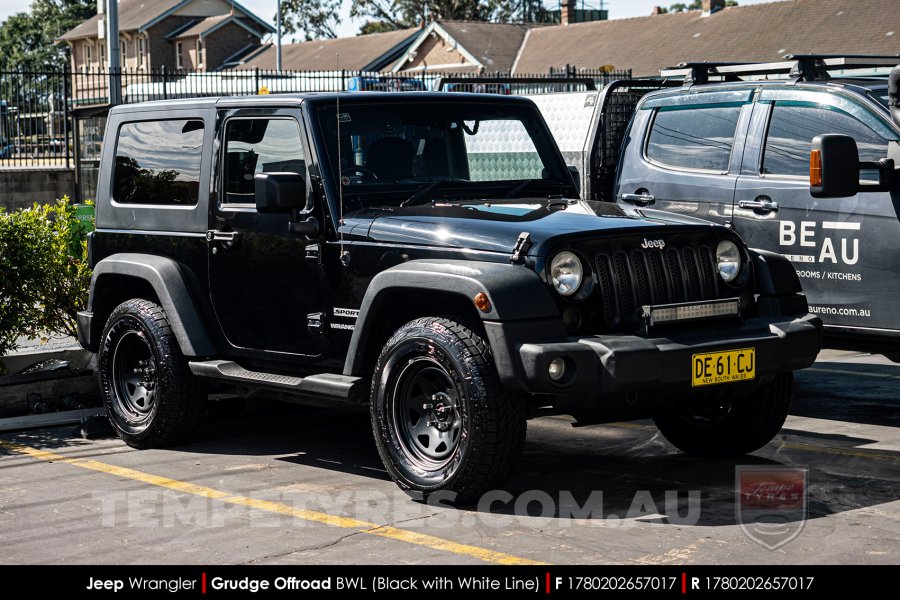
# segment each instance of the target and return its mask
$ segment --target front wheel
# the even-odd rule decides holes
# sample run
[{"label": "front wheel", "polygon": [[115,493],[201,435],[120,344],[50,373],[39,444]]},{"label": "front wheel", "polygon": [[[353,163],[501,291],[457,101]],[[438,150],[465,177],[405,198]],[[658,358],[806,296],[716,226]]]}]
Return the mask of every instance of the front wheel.
[{"label": "front wheel", "polygon": [[442,492],[442,501],[453,504],[466,504],[477,500],[484,492],[504,483],[521,453],[526,433],[525,407],[522,398],[504,390],[500,383],[489,347],[481,337],[468,328],[450,319],[429,317],[417,319],[403,326],[388,340],[378,360],[373,378],[370,408],[374,435],[381,458],[393,480],[413,498],[424,500],[437,492]]},{"label": "front wheel", "polygon": [[161,307],[145,299],[133,299],[123,303],[113,310],[104,329],[98,358],[101,389],[106,410],[112,425],[120,437],[129,445],[138,448],[160,447],[184,441],[191,433],[201,417],[206,394],[204,385],[193,376],[183,355]]},{"label": "front wheel", "polygon": [[732,457],[750,453],[764,446],[774,438],[785,422],[792,396],[792,373],[777,375],[772,382],[762,385],[755,393],[743,398],[728,400],[687,399],[657,414],[654,419],[659,430],[670,443],[687,454],[708,457]]}]

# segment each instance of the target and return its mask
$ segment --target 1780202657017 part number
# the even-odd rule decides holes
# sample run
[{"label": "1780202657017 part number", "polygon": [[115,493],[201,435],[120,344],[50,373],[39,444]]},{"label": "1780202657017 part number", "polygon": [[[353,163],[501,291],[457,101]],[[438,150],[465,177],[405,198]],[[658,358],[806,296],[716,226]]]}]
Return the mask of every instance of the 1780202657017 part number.
[{"label": "1780202657017 part number", "polygon": [[743,349],[706,353],[692,354],[692,386],[695,387],[755,379],[755,348],[745,348]]}]

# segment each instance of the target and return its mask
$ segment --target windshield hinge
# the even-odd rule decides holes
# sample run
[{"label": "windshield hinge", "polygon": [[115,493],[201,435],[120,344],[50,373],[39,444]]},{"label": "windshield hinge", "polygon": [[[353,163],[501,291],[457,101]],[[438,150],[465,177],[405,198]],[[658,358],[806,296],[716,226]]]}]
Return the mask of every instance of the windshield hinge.
[{"label": "windshield hinge", "polygon": [[526,232],[522,232],[518,237],[512,254],[510,258],[510,263],[516,263],[523,262],[525,255],[532,245],[532,242],[530,238],[530,233]]}]

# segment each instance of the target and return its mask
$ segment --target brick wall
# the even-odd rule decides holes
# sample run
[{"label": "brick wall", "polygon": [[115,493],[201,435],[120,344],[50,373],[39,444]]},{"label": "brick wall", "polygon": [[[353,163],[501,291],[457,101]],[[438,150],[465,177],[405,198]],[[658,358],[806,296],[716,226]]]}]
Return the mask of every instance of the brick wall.
[{"label": "brick wall", "polygon": [[205,38],[205,70],[211,71],[217,68],[229,57],[250,44],[260,46],[260,38],[235,23],[230,23],[213,32]]}]

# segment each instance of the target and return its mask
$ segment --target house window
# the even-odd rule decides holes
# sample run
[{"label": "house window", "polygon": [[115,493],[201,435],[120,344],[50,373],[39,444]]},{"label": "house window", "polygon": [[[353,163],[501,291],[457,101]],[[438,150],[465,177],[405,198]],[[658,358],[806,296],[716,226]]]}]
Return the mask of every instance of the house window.
[{"label": "house window", "polygon": [[138,64],[139,68],[144,68],[145,64],[145,42],[144,38],[138,38]]},{"label": "house window", "polygon": [[93,47],[89,44],[85,46],[85,66],[90,67],[93,61]]},{"label": "house window", "polygon": [[176,69],[180,70],[183,69],[183,58],[182,54],[183,50],[183,46],[182,42],[175,42],[175,63]]},{"label": "house window", "polygon": [[203,60],[202,56],[203,48],[202,40],[198,38],[196,41],[195,51],[196,55],[196,68],[203,68]]},{"label": "house window", "polygon": [[127,52],[127,42],[122,41],[120,45],[120,67],[124,68],[126,64]]},{"label": "house window", "polygon": [[99,57],[98,57],[101,68],[105,67],[106,59],[106,47],[104,42],[99,45]]}]

